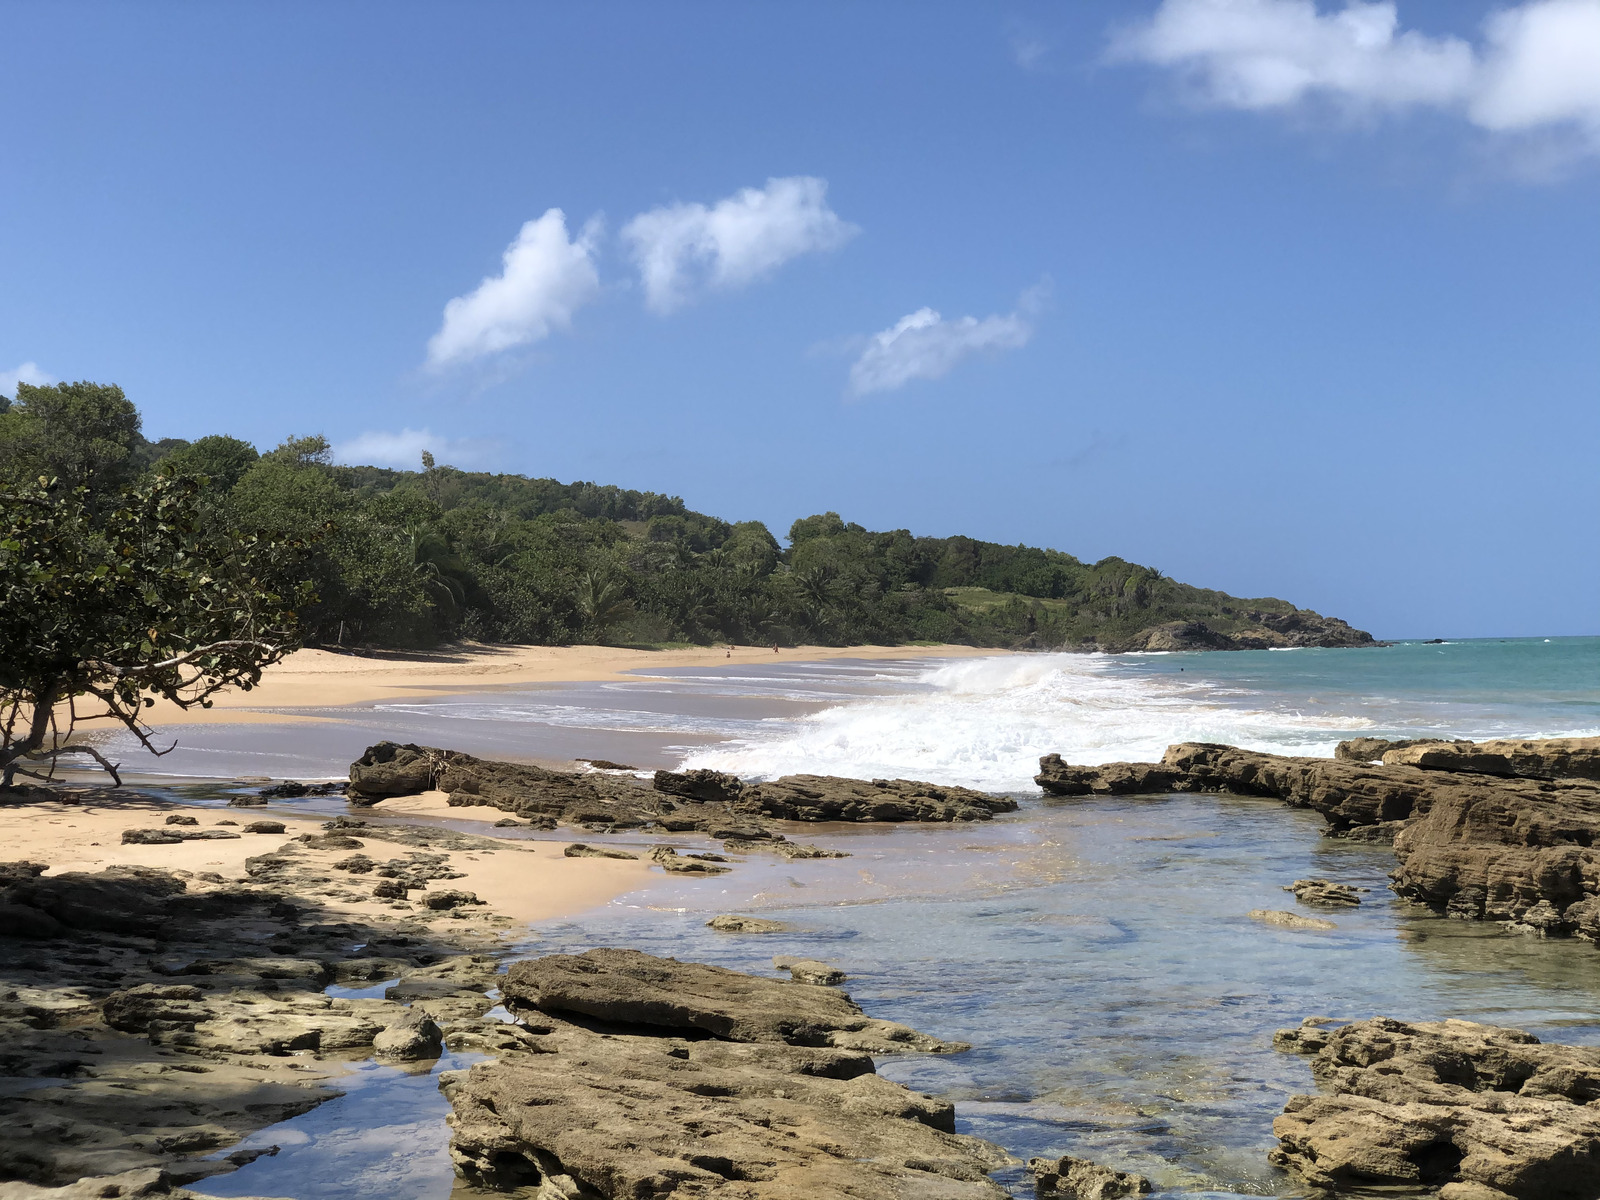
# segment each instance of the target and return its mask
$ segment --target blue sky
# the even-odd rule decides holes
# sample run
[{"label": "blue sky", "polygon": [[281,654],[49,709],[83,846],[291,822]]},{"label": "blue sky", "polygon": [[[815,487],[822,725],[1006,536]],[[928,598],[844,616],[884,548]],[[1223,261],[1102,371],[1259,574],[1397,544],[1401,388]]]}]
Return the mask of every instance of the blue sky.
[{"label": "blue sky", "polygon": [[424,444],[445,462],[680,493],[693,508],[773,526],[828,508],[867,526],[1056,546],[1091,561],[1113,553],[1237,595],[1279,595],[1390,637],[1600,633],[1600,0],[1314,5],[1307,0],[1084,0],[1052,5],[0,4],[8,65],[0,105],[0,377],[116,381],[143,408],[149,437],[231,433],[268,448],[290,434],[324,432],[347,458],[411,465]]}]

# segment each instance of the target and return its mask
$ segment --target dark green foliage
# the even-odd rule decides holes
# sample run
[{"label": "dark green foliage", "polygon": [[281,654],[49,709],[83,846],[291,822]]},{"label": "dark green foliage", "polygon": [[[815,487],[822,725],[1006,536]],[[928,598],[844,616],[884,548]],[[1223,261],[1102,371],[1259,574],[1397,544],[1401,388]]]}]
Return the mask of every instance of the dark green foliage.
[{"label": "dark green foliage", "polygon": [[229,685],[248,689],[260,680],[260,670],[299,646],[296,606],[309,597],[302,561],[307,548],[302,538],[266,539],[228,529],[201,501],[201,484],[193,478],[161,474],[93,504],[88,489],[26,484],[0,494],[0,773],[8,786],[17,770],[35,773],[63,753],[89,753],[115,772],[91,747],[64,744],[77,720],[105,717],[121,722],[153,750],[138,714],[159,695],[184,707],[209,706],[211,694]]},{"label": "dark green foliage", "polygon": [[[242,440],[224,435],[210,435],[191,443],[181,443],[156,459],[156,464],[172,473],[205,477],[213,489],[229,492],[258,460],[259,456],[254,446]],[[156,443],[158,449],[164,443]]]},{"label": "dark green foliage", "polygon": [[[1223,633],[1250,623],[1250,611],[1292,612],[1281,600],[1243,600],[1174,583],[1157,571],[1112,557],[1090,565],[1057,550],[868,530],[831,512],[794,521],[787,552],[761,522],[732,523],[687,509],[680,498],[601,485],[459,471],[423,454],[421,471],[332,465],[328,442],[319,436],[294,437],[259,458],[247,443],[219,436],[151,445],[138,436],[138,416],[116,390],[79,383],[83,398],[51,399],[52,413],[95,402],[122,421],[98,441],[129,448],[127,462],[152,461],[158,471],[202,479],[210,519],[271,541],[315,535],[293,582],[308,582],[318,597],[299,613],[309,642],[327,645],[423,646],[456,637],[523,643],[722,641],[744,643],[953,641],[996,646],[1111,645],[1157,623],[1200,620]],[[56,416],[31,414],[43,389],[23,389],[33,426],[45,445],[78,445],[55,431]],[[86,461],[88,451],[62,452],[53,461]],[[0,413],[0,440],[18,416]]]},{"label": "dark green foliage", "polygon": [[18,382],[16,399],[0,417],[0,479],[13,484],[42,477],[58,479],[66,488],[89,487],[95,496],[110,496],[130,482],[145,468],[145,439],[141,436],[140,415],[119,387],[82,382],[40,387]]}]

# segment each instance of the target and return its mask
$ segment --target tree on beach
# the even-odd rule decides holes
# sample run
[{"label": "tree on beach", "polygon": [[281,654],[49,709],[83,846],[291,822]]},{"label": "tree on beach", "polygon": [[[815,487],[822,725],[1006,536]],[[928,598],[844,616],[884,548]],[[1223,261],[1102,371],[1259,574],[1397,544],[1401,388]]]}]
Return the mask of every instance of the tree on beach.
[{"label": "tree on beach", "polygon": [[311,598],[310,584],[300,582],[308,540],[275,539],[224,529],[206,518],[198,479],[162,473],[96,505],[85,487],[68,489],[45,479],[0,491],[0,785],[10,786],[17,773],[48,780],[63,755],[87,755],[121,784],[119,769],[92,744],[71,740],[81,723],[107,721],[124,726],[150,753],[164,754],[140,716],[160,698],[185,709],[210,707],[214,695],[230,686],[248,690],[259,682],[262,670],[300,646],[296,608]]}]

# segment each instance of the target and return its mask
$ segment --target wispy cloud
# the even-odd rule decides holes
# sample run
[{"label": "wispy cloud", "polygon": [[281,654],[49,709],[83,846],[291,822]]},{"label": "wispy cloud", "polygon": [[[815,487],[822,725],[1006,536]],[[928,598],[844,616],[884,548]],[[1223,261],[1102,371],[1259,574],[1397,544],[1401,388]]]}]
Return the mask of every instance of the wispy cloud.
[{"label": "wispy cloud", "polygon": [[1043,286],[1024,294],[1013,313],[977,318],[970,315],[948,320],[927,306],[903,317],[895,325],[872,336],[849,372],[850,393],[859,396],[897,389],[914,380],[931,380],[943,377],[965,359],[975,354],[1018,349],[1028,343],[1034,331],[1032,319],[1044,291]]},{"label": "wispy cloud", "polygon": [[591,220],[574,240],[569,238],[563,210],[552,207],[536,220],[528,221],[504,253],[502,274],[485,278],[473,292],[447,302],[441,327],[428,344],[427,365],[438,368],[460,365],[543,339],[553,331],[570,328],[574,311],[598,297],[600,285],[593,252],[601,231],[598,220]]},{"label": "wispy cloud", "polygon": [[770,178],[764,188],[746,188],[709,206],[687,202],[656,208],[636,216],[621,229],[640,274],[649,308],[663,315],[683,306],[704,290],[727,290],[746,286],[800,255],[837,249],[859,231],[826,205],[827,182],[815,177]]},{"label": "wispy cloud", "polygon": [[1153,16],[1113,37],[1110,58],[1169,67],[1182,74],[1196,103],[1255,111],[1289,108],[1320,99],[1357,111],[1398,111],[1429,108],[1456,114],[1492,132],[1554,132],[1575,135],[1586,151],[1600,151],[1600,0],[1533,0],[1495,13],[1486,21],[1479,46],[1457,37],[1401,29],[1397,5],[1351,0],[1336,11],[1322,12],[1313,0],[1164,0]]},{"label": "wispy cloud", "polygon": [[426,428],[418,430],[404,428],[399,431],[368,431],[333,446],[333,460],[341,464],[381,466],[414,470],[420,469],[423,450],[431,452],[439,464],[466,467],[486,465],[495,456],[495,446],[485,441],[438,436]]},{"label": "wispy cloud", "polygon": [[18,383],[26,383],[33,386],[44,386],[56,383],[56,378],[43,371],[34,361],[26,361],[10,371],[0,371],[0,394],[8,398],[14,398]]}]

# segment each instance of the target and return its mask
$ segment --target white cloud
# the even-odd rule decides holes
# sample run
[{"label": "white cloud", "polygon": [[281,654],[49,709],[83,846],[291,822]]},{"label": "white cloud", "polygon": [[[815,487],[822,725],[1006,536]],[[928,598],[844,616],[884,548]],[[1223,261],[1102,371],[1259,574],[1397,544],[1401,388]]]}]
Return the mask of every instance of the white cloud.
[{"label": "white cloud", "polygon": [[1600,0],[1531,0],[1493,15],[1485,25],[1484,45],[1477,48],[1460,38],[1400,29],[1396,4],[1349,0],[1341,10],[1322,12],[1314,0],[1164,0],[1154,16],[1113,38],[1110,57],[1175,68],[1185,76],[1200,103],[1246,110],[1284,109],[1318,97],[1358,110],[1400,110],[1428,107],[1455,113],[1490,131],[1522,131],[1559,126],[1577,128],[1600,150]]},{"label": "white cloud", "polygon": [[437,436],[428,429],[416,430],[405,428],[399,431],[368,431],[333,447],[333,461],[344,464],[381,466],[413,470],[421,469],[421,454],[425,449],[433,454],[438,464],[465,467],[480,465],[493,456],[493,446],[480,441]]},{"label": "white cloud", "polygon": [[1026,293],[1014,313],[981,318],[966,316],[947,321],[934,309],[925,307],[900,319],[895,325],[872,336],[849,372],[850,391],[858,396],[875,392],[895,390],[916,379],[935,380],[947,374],[964,359],[979,353],[1018,349],[1030,340],[1034,328],[1028,314],[1036,307],[1038,291]]},{"label": "white cloud", "polygon": [[594,244],[599,236],[599,222],[591,220],[574,240],[569,240],[563,210],[552,207],[536,220],[528,221],[503,255],[503,273],[485,278],[472,293],[450,300],[445,307],[442,326],[428,344],[428,364],[436,368],[461,364],[546,338],[553,329],[569,329],[574,311],[597,298],[601,288],[593,259]]},{"label": "white cloud", "polygon": [[816,177],[769,178],[765,189],[745,188],[710,207],[697,203],[667,205],[635,216],[620,230],[638,267],[650,309],[666,314],[688,302],[699,289],[731,289],[748,285],[799,255],[836,249],[859,231],[826,206],[826,182]]},{"label": "white cloud", "polygon": [[33,361],[26,361],[11,371],[0,371],[0,396],[14,398],[18,383],[26,383],[33,386],[43,386],[54,384],[57,380],[45,372]]},{"label": "white cloud", "polygon": [[1486,24],[1488,49],[1470,111],[1473,121],[1490,131],[1519,130],[1565,122],[1578,123],[1600,144],[1600,0],[1545,0],[1496,13]]}]

